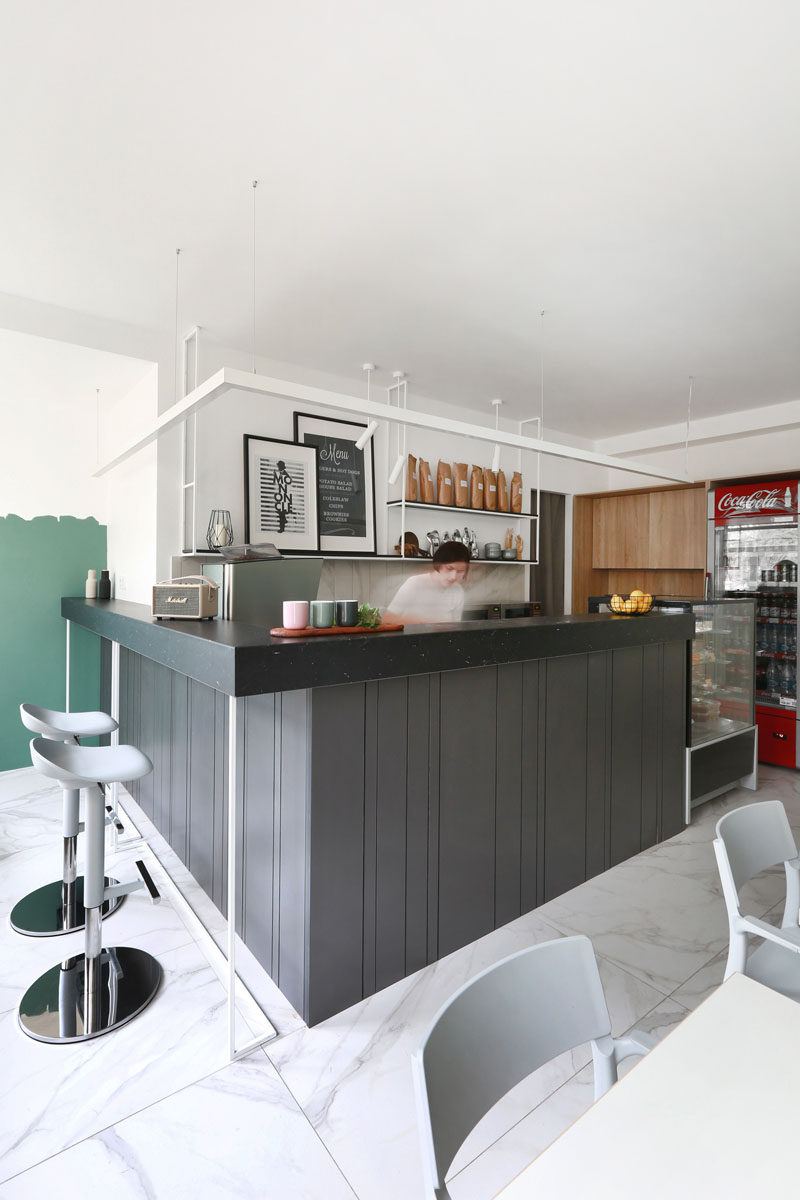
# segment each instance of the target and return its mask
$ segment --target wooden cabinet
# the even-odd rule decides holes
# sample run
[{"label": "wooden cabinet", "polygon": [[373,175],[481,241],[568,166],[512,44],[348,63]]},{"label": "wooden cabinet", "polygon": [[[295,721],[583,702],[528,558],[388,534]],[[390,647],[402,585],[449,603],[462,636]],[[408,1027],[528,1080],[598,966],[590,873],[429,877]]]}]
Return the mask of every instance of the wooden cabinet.
[{"label": "wooden cabinet", "polygon": [[672,491],[653,492],[650,496],[649,525],[649,562],[644,565],[666,569],[682,570],[687,569],[706,569],[706,492],[695,487]]},{"label": "wooden cabinet", "polygon": [[706,528],[705,509],[705,492],[697,487],[647,493],[634,493],[595,498],[593,508],[592,567],[598,569],[641,569],[680,570],[705,569],[705,546]]},{"label": "wooden cabinet", "polygon": [[649,494],[630,494],[596,498],[593,507],[593,543],[592,564],[594,568],[633,568],[648,566],[650,537],[650,504],[651,498]]},{"label": "wooden cabinet", "polygon": [[705,484],[575,496],[573,502],[573,573],[572,612],[587,612],[588,597],[616,591],[626,593],[637,587],[655,594],[703,598],[705,582],[707,522]]}]

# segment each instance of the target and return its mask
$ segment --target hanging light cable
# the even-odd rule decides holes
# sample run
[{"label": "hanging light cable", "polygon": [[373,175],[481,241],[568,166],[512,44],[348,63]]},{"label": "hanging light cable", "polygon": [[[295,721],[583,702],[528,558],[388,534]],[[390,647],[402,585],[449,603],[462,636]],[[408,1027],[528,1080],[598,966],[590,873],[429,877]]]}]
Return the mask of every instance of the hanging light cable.
[{"label": "hanging light cable", "polygon": [[258,184],[258,180],[252,180],[252,195],[253,199],[252,210],[252,321],[251,340],[252,372],[256,374],[256,192]]},{"label": "hanging light cable", "polygon": [[179,325],[179,286],[180,282],[179,273],[179,266],[181,249],[176,247],[175,294],[175,320],[174,343],[174,396],[176,403],[180,397],[178,363],[179,358],[178,353]]},{"label": "hanging light cable", "polygon": [[689,450],[690,428],[692,414],[693,392],[693,387],[694,379],[690,375],[689,382],[687,408],[685,445],[685,475],[689,478]]},{"label": "hanging light cable", "polygon": [[[494,473],[498,472],[500,464],[501,449],[499,443],[495,443],[491,468]],[[494,398],[491,402],[495,409],[495,426],[496,432],[499,428],[499,411],[504,401],[499,398]]]}]

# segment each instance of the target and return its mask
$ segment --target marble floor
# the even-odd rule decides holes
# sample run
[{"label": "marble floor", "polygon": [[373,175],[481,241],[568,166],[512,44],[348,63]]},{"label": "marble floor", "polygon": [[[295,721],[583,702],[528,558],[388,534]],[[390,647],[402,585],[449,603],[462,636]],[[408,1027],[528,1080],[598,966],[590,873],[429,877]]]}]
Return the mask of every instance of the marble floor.
[{"label": "marble floor", "polygon": [[[159,956],[166,977],[156,1000],[137,1020],[110,1036],[79,1045],[47,1046],[22,1035],[14,1011],[24,988],[43,970],[80,945],[80,933],[58,941],[21,938],[10,930],[7,917],[13,902],[32,885],[58,875],[60,794],[56,786],[23,769],[0,775],[0,1106],[0,1199],[35,1200],[58,1189],[59,1200],[85,1196],[87,1185],[127,1198],[240,1197],[409,1200],[422,1195],[409,1058],[440,1005],[468,978],[511,952],[564,934],[584,932],[593,939],[616,1035],[635,1026],[661,1037],[721,982],[727,943],[725,912],[711,842],[715,822],[724,811],[757,798],[751,792],[735,791],[700,808],[689,829],[310,1030],[245,951],[241,956],[242,976],[277,1030],[277,1037],[230,1065],[227,1056],[225,995],[219,950],[225,924],[132,801],[122,800],[146,842],[109,855],[118,879],[133,876],[132,858],[144,856],[162,890],[163,902],[155,908],[144,893],[134,894],[104,926],[106,944],[142,946]],[[449,1180],[454,1200],[487,1200],[592,1102],[590,1051],[583,1047],[548,1065],[514,1090],[476,1128],[459,1153]],[[758,799],[782,799],[795,832],[800,834],[800,774],[762,766]],[[783,891],[782,871],[766,873],[751,885],[748,911],[776,920]],[[246,992],[237,1007],[237,1040],[242,1043],[264,1031],[264,1015]]]}]

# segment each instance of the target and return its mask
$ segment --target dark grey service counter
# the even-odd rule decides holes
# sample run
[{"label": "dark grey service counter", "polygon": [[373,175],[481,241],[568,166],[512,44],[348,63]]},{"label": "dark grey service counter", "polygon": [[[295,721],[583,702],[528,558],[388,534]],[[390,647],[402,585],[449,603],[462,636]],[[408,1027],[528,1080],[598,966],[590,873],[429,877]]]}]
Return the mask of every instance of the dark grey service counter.
[{"label": "dark grey service counter", "polygon": [[272,638],[265,628],[224,620],[164,621],[153,618],[147,606],[130,602],[62,598],[62,616],[134,651],[230,696],[249,696],[306,688],[484,666],[494,664],[647,645],[692,637],[693,617],[686,614],[657,614],[632,618],[595,614],[470,622],[447,626],[409,626],[402,633],[284,639]]},{"label": "dark grey service counter", "polygon": [[682,829],[687,691],[687,656],[694,618],[687,614],[537,618],[410,630],[397,634],[318,638],[303,642],[273,640],[266,630],[230,622],[156,622],[142,604],[63,599],[62,615],[103,637],[106,691],[110,640],[120,643],[120,718],[122,739],[139,745],[154,761],[154,772],[130,790],[220,910],[225,911],[227,732],[230,697],[238,697],[239,831],[237,858],[242,886],[236,930],[305,1018],[315,1023]]}]

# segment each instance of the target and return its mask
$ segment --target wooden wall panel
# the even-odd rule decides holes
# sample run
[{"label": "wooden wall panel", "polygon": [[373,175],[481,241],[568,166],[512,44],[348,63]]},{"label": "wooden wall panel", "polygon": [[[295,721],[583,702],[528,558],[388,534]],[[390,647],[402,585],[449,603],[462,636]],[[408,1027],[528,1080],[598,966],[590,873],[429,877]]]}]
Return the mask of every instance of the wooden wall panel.
[{"label": "wooden wall panel", "polygon": [[438,952],[440,957],[490,931],[494,925],[495,891],[495,835],[496,723],[494,719],[497,683],[495,667],[483,667],[441,674],[439,809],[439,857]]},{"label": "wooden wall panel", "polygon": [[521,873],[522,765],[523,717],[523,698],[522,663],[501,664],[497,669],[496,723],[497,731],[497,775],[495,791],[496,802],[495,891],[495,925],[501,925],[518,917],[522,912]]},{"label": "wooden wall panel", "polygon": [[311,764],[309,888],[309,982],[308,1019],[315,1022],[356,1002],[363,996],[364,830],[365,684],[345,685],[313,689],[310,760]]},{"label": "wooden wall panel", "polygon": [[586,842],[587,766],[585,753],[575,750],[585,745],[589,716],[587,701],[587,655],[571,655],[547,660],[545,664],[547,700],[545,711],[545,760],[544,817],[543,896],[545,902],[586,880]]},{"label": "wooden wall panel", "polygon": [[653,568],[680,570],[692,569],[706,571],[706,491],[701,488],[686,488],[672,491],[654,491],[650,498],[649,546],[650,556],[646,565]]},{"label": "wooden wall panel", "polygon": [[610,867],[641,851],[642,776],[644,751],[643,726],[644,667],[642,646],[613,650],[613,677],[611,761],[610,846]]},{"label": "wooden wall panel", "polygon": [[594,499],[592,522],[592,566],[596,568],[625,568],[649,566],[650,496],[638,494],[614,495]]},{"label": "wooden wall panel", "polygon": [[376,837],[375,905],[375,986],[380,989],[403,977],[405,972],[407,820],[408,704],[408,678],[383,680],[377,684],[378,712],[377,716],[378,778]]},{"label": "wooden wall panel", "polygon": [[[237,855],[241,883],[236,922],[253,953],[307,1020],[317,1022],[488,931],[682,827],[683,748],[685,740],[686,644],[671,643],[284,694],[241,700],[238,755],[244,809],[239,813]],[[225,911],[227,697],[126,652],[121,657],[121,730],[154,758],[149,800],[154,817],[210,898]]]},{"label": "wooden wall panel", "polygon": [[405,973],[412,973],[427,964],[428,910],[428,890],[422,881],[427,880],[429,872],[429,812],[430,714],[431,676],[416,676],[408,678],[408,735],[406,777],[407,782],[406,869],[406,889],[405,902],[406,924]]},{"label": "wooden wall panel", "polygon": [[610,651],[600,651],[587,655],[587,733],[586,858],[586,879],[591,878],[604,870],[609,859],[610,831],[608,817],[610,813],[611,714],[613,702],[612,683],[612,655]]}]

